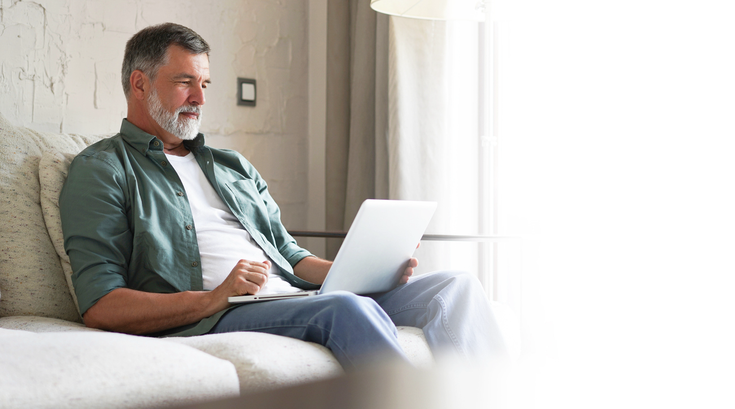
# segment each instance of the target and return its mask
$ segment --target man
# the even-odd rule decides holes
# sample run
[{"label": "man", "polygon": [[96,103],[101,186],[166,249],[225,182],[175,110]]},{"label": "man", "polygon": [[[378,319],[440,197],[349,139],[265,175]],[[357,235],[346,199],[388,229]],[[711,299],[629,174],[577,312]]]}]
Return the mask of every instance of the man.
[{"label": "man", "polygon": [[86,326],[121,332],[162,336],[182,336],[235,331],[267,332],[319,343],[328,347],[347,370],[375,357],[406,360],[396,338],[395,324],[422,327],[434,352],[449,351],[463,356],[503,354],[503,346],[490,308],[476,280],[465,274],[435,273],[409,280],[418,261],[412,259],[397,289],[368,297],[341,292],[309,297],[232,306],[226,301],[229,296],[319,288],[332,264],[299,247],[281,223],[279,210],[260,175],[248,161],[236,152],[207,147],[199,130],[206,88],[210,81],[208,44],[191,29],[171,23],[145,28],[127,42],[121,76],[129,111],[118,135],[88,147],[74,159],[59,200],[66,247],[74,271],[73,282]]}]

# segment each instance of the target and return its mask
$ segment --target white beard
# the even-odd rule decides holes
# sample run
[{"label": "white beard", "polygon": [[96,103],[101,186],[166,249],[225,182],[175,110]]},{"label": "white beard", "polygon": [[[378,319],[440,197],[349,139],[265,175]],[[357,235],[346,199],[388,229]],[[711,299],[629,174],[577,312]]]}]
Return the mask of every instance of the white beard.
[{"label": "white beard", "polygon": [[[192,140],[198,135],[201,122],[202,109],[198,106],[181,106],[172,113],[164,108],[155,88],[154,88],[147,98],[148,106],[148,111],[152,118],[165,130],[180,139],[185,140]],[[196,119],[179,116],[183,112],[191,112],[199,114]]]}]

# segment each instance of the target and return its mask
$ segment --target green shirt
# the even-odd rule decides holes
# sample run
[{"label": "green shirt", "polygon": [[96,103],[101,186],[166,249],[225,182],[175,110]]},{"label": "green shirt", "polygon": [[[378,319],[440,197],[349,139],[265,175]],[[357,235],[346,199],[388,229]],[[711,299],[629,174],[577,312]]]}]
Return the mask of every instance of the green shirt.
[{"label": "green shirt", "polygon": [[[74,159],[59,200],[65,247],[74,271],[72,279],[82,315],[101,298],[114,289],[124,287],[145,292],[168,293],[203,290],[201,264],[195,226],[184,186],[163,152],[163,142],[124,119],[119,134],[89,146]],[[280,210],[268,191],[266,183],[252,165],[237,152],[211,148],[204,145],[204,136],[200,133],[194,140],[185,142],[217,193],[256,242],[280,270],[284,278],[295,287],[314,290],[319,287],[293,275],[293,266],[310,253],[297,245],[280,221]],[[197,323],[167,331],[157,335],[196,335],[208,332],[226,310]]]}]

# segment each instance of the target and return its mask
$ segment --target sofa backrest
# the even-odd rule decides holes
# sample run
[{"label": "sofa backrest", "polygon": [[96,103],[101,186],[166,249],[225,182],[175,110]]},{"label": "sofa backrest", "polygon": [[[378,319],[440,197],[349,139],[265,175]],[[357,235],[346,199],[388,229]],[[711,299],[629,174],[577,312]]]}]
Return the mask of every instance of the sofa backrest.
[{"label": "sofa backrest", "polygon": [[81,320],[71,294],[59,257],[50,237],[41,207],[41,186],[39,182],[39,164],[44,153],[57,153],[72,157],[90,144],[107,135],[85,136],[39,132],[23,127],[17,127],[11,124],[0,114],[0,317],[18,315],[29,315],[63,319],[77,322]]}]

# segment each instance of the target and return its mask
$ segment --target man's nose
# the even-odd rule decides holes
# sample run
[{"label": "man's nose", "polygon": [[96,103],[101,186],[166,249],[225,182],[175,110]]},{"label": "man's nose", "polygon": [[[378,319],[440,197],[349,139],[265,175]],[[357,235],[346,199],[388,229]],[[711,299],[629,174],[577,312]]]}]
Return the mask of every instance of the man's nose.
[{"label": "man's nose", "polygon": [[205,97],[205,91],[203,87],[202,86],[198,86],[193,89],[191,95],[190,93],[189,102],[193,105],[204,105],[206,100]]}]

